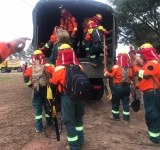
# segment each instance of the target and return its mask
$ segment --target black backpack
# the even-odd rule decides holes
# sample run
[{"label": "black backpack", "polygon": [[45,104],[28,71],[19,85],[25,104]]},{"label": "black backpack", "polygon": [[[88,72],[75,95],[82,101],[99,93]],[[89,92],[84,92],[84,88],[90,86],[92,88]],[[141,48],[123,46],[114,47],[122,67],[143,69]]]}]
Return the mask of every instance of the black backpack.
[{"label": "black backpack", "polygon": [[88,77],[83,70],[80,69],[79,65],[75,65],[71,66],[67,66],[66,69],[66,92],[70,99],[76,101],[80,100],[84,100],[87,99],[89,90],[90,90],[90,82]]}]

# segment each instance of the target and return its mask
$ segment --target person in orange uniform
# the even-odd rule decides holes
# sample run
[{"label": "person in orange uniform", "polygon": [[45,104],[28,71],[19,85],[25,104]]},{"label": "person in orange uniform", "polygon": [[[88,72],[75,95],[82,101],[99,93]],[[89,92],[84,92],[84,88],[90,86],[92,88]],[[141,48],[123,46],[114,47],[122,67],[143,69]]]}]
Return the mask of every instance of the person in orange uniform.
[{"label": "person in orange uniform", "polygon": [[84,44],[87,43],[89,42],[87,41],[92,41],[92,43],[91,47],[87,47],[85,48],[90,48],[89,51],[87,49],[86,53],[87,57],[89,55],[91,55],[91,60],[90,64],[95,67],[98,65],[97,62],[96,58],[96,54],[99,54],[101,58],[102,64],[104,60],[103,48],[104,44],[103,46],[103,35],[106,34],[110,34],[111,32],[110,30],[109,32],[104,28],[102,27],[104,26],[98,26],[95,22],[91,22],[89,25],[88,32],[86,35],[86,36],[83,42]]},{"label": "person in orange uniform", "polygon": [[[62,89],[62,84],[65,88],[66,80],[66,67],[63,65],[66,65],[66,64],[58,63],[56,66],[55,70],[52,75],[52,77],[50,80],[50,84],[52,88],[57,87],[58,84],[58,89],[61,94],[61,104],[62,120],[65,125],[66,125],[67,137],[70,149],[71,150],[80,150],[80,146],[84,143],[83,124],[83,119],[84,111],[83,100],[78,101],[74,101],[70,99],[68,95],[65,93],[65,89],[63,87]],[[69,46],[68,44],[64,44],[60,46],[60,51],[64,51],[67,49],[69,52]],[[70,61],[74,59],[72,55],[69,55],[72,57],[66,57],[69,59],[64,62],[69,62],[71,63],[68,63],[67,64],[67,65],[75,63],[73,60],[72,62]],[[72,54],[72,50],[73,51],[70,46],[70,50]],[[66,148],[68,149],[68,145]],[[58,60],[57,60],[58,62],[60,61]]]},{"label": "person in orange uniform", "polygon": [[[25,46],[26,42],[26,40],[30,40],[29,38],[23,37],[22,38],[18,38],[13,40],[9,42],[0,42],[0,63],[2,63],[6,58],[12,54],[17,52],[21,52]],[[18,46],[21,45],[21,47]]]},{"label": "person in orange uniform", "polygon": [[39,87],[39,91],[36,87],[36,86],[32,80],[31,80],[33,76],[32,71],[32,66],[36,65],[36,61],[38,60],[40,64],[45,66],[46,72],[48,77],[51,76],[54,70],[54,68],[49,64],[45,62],[44,57],[45,57],[41,50],[37,50],[33,52],[32,60],[33,64],[29,66],[28,67],[24,75],[24,81],[28,87],[34,89],[33,100],[32,98],[32,103],[35,108],[35,115],[36,125],[35,130],[37,133],[41,132],[43,127],[42,118],[42,111],[43,105],[46,113],[45,115],[47,124],[49,126],[53,125],[52,124],[52,120],[51,119],[47,113],[46,103],[47,99],[46,100],[47,91],[47,87]]},{"label": "person in orange uniform", "polygon": [[48,43],[47,43],[40,49],[43,51],[47,50],[53,47],[53,45],[55,45],[54,49],[51,54],[50,59],[50,63],[54,65],[55,65],[58,51],[58,47],[56,37],[56,33],[58,29],[63,29],[61,27],[57,26],[56,26],[53,31],[53,33],[50,37],[50,41],[49,39]]},{"label": "person in orange uniform", "polygon": [[76,35],[75,37],[77,30],[77,26],[78,28],[76,18],[72,16],[72,15],[67,9],[63,8],[61,10],[61,15],[62,17],[60,21],[60,27],[64,28],[63,29],[68,31],[69,33],[72,46],[73,48],[75,41],[75,39]]},{"label": "person in orange uniform", "polygon": [[[119,114],[119,110],[120,100],[122,100],[123,108],[123,122],[126,124],[128,124],[130,119],[129,101],[130,91],[131,93],[130,85],[130,81],[132,77],[132,70],[130,69],[130,65],[129,58],[127,54],[127,52],[123,51],[119,54],[118,55],[118,59],[117,64],[112,67],[110,71],[104,70],[104,76],[107,77],[113,77],[113,80],[114,86],[112,89],[112,98],[111,102],[112,106],[112,115],[109,116],[110,119],[115,120],[120,120]],[[127,82],[122,82],[122,71],[121,67],[124,67],[129,69],[128,74],[128,80],[125,81]]]},{"label": "person in orange uniform", "polygon": [[138,75],[140,79],[139,82],[138,86],[141,91],[143,91],[144,94],[143,95],[145,112],[145,116],[147,127],[148,127],[149,139],[144,140],[144,143],[148,145],[159,146],[160,146],[160,93],[159,89],[160,85],[160,58],[157,53],[156,51],[151,44],[147,43],[145,43],[139,48],[142,48],[136,52],[139,53],[141,58],[144,62],[144,66],[141,68],[138,67],[138,62],[136,59],[133,63],[133,68],[135,72],[137,72]]}]

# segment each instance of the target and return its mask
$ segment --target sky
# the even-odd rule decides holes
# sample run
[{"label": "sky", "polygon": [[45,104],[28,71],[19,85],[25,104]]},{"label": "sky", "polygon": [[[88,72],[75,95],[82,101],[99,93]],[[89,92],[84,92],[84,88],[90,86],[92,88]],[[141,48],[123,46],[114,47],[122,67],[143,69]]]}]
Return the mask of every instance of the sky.
[{"label": "sky", "polygon": [[[1,42],[5,41],[6,42],[16,38],[23,37],[27,37],[32,39],[33,32],[32,21],[32,11],[38,0],[0,0],[0,23],[0,40]],[[117,52],[121,51],[119,50],[124,50],[128,51],[129,48],[125,46],[118,44]],[[28,40],[25,48],[31,43]],[[104,2],[105,4],[106,0],[96,0],[102,2]]]}]

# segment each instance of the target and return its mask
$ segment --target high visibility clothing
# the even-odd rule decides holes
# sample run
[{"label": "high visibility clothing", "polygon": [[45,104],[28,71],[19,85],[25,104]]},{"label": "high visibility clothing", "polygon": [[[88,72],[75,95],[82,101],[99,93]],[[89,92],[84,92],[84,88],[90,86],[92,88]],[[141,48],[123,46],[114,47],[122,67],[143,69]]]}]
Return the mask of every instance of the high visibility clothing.
[{"label": "high visibility clothing", "polygon": [[61,19],[60,23],[60,27],[61,27],[69,32],[71,32],[72,35],[75,35],[77,31],[77,26],[78,28],[77,23],[75,17],[70,17],[70,15],[67,19],[63,18]]},{"label": "high visibility clothing", "polygon": [[145,65],[141,68],[139,68],[136,66],[134,66],[134,71],[137,72],[138,75],[140,79],[139,82],[138,86],[141,91],[145,91],[150,89],[154,89],[154,86],[157,90],[158,88],[159,87],[155,84],[154,83],[152,78],[152,76],[159,85],[160,81],[160,64],[159,62],[155,60],[152,60],[150,61]]},{"label": "high visibility clothing", "polygon": [[[107,71],[103,74],[106,76],[114,77],[113,82],[113,83],[117,84],[121,84],[122,82],[122,71],[120,67],[121,66],[115,65],[110,69],[112,70],[108,71]],[[132,68],[131,70],[130,68],[129,73],[128,83],[130,83],[132,76]]]},{"label": "high visibility clothing", "polygon": [[13,43],[9,42],[0,42],[0,63],[1,63],[9,56],[14,52],[14,47],[15,47]]},{"label": "high visibility clothing", "polygon": [[65,89],[62,87],[65,87],[66,83],[66,67],[64,66],[57,66],[55,69],[55,70],[52,75],[52,77],[49,81],[52,87],[55,87],[55,85],[58,85],[58,91],[62,93],[61,100],[62,122],[66,125],[67,137],[69,145],[71,150],[80,150],[80,144],[81,146],[84,142],[83,125],[83,120],[82,118],[84,114],[83,100],[79,101],[72,101],[65,92]]}]

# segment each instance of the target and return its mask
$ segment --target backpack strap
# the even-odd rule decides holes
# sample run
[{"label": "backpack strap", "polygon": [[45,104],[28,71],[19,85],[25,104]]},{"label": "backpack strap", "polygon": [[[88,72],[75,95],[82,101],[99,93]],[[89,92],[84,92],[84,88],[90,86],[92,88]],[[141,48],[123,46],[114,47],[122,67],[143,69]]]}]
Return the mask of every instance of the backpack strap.
[{"label": "backpack strap", "polygon": [[158,88],[160,91],[160,85],[158,85],[158,84],[153,76],[151,76],[154,86],[154,94],[156,94],[156,84]]}]

